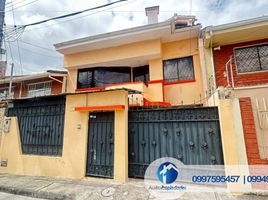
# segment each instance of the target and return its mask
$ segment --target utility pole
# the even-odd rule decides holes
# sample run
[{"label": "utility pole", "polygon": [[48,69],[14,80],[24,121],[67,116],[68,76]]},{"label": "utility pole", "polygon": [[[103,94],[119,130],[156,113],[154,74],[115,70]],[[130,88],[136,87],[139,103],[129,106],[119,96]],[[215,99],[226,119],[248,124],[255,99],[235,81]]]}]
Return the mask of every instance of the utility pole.
[{"label": "utility pole", "polygon": [[2,47],[3,37],[3,27],[4,23],[5,9],[5,4],[6,0],[1,0],[0,3],[0,47]]},{"label": "utility pole", "polygon": [[4,78],[6,70],[7,62],[2,60],[2,55],[5,54],[5,50],[2,47],[4,37],[3,30],[4,23],[5,11],[5,4],[6,0],[0,0],[0,78]]},{"label": "utility pole", "polygon": [[8,98],[10,98],[11,100],[12,86],[13,72],[14,67],[14,63],[12,63],[11,66],[11,71],[10,78],[9,87]]}]

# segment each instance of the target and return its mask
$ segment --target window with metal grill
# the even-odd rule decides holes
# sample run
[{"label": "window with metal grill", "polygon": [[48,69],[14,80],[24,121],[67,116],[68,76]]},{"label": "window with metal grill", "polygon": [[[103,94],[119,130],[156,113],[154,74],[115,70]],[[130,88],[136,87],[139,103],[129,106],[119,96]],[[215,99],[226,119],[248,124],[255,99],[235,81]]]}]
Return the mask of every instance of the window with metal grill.
[{"label": "window with metal grill", "polygon": [[188,57],[180,58],[175,59],[167,60],[163,62],[164,74],[164,78],[165,82],[173,82],[187,80],[193,80],[195,79],[194,74],[193,60],[192,56]]},{"label": "window with metal grill", "polygon": [[236,48],[235,51],[236,64],[238,73],[253,72],[259,71],[268,70],[268,44],[264,44],[266,45],[259,45],[241,48]]}]

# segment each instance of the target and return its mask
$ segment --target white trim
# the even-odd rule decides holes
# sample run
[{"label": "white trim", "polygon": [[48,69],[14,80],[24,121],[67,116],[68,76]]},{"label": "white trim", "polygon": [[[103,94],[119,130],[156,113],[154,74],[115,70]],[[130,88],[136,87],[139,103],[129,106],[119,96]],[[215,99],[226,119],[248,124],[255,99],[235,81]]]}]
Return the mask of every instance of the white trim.
[{"label": "white trim", "polygon": [[249,86],[245,86],[235,87],[234,90],[244,90],[251,89],[266,88],[267,87],[268,89],[268,84],[264,84],[266,85],[261,85]]},{"label": "white trim", "polygon": [[48,80],[50,81],[42,81],[33,83],[25,84],[29,86],[30,85],[34,85],[43,83],[52,82],[52,80]]}]

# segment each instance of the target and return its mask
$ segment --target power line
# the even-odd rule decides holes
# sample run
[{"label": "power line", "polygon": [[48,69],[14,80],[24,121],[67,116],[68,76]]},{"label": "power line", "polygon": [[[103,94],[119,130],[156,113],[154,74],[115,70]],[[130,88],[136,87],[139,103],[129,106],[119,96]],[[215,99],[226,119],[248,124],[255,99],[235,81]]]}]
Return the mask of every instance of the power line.
[{"label": "power line", "polygon": [[[61,22],[57,22],[53,24],[48,25],[38,28],[27,30],[23,31],[25,32],[29,32],[38,30],[46,28],[52,26],[59,24],[60,24],[72,21],[86,17],[91,15],[105,11],[112,9],[110,8],[106,8],[108,9],[98,11],[82,16],[72,19],[66,20]],[[138,0],[135,0],[131,1],[127,2],[127,3],[112,7],[113,8],[119,7],[123,5],[125,5],[131,3],[135,1],[136,1]]]},{"label": "power line", "polygon": [[7,8],[11,7],[11,3],[13,6],[21,3],[25,1],[28,1],[26,0],[22,0],[20,1],[16,2],[18,1],[14,2],[10,1],[11,2],[7,2],[5,7]]},{"label": "power line", "polygon": [[[40,55],[45,57],[49,57],[55,59],[61,59],[64,57],[53,56],[44,54],[37,52],[34,51],[24,47],[20,47],[20,48],[25,50],[26,51],[30,52],[34,54]],[[11,45],[15,47],[18,45],[12,44]]]},{"label": "power line", "polygon": [[48,22],[48,21],[57,20],[55,19],[60,19],[73,16],[86,12],[98,9],[109,6],[115,4],[126,1],[129,1],[127,0],[117,0],[119,1],[111,2],[106,4],[91,8],[76,12],[64,15],[63,15],[56,17],[51,18],[37,22],[29,24],[24,25],[24,27],[32,26],[37,25]]},{"label": "power line", "polygon": [[19,8],[24,7],[31,4],[36,2],[40,0],[35,0],[33,1],[32,1],[28,3],[14,8],[12,4],[12,9],[5,11],[7,12],[11,12],[9,11],[15,12],[13,11]]},{"label": "power line", "polygon": [[30,45],[31,46],[45,50],[52,52],[56,53],[54,52],[57,52],[55,50],[44,47],[37,45],[35,45],[31,43],[20,40],[19,41],[19,42]]}]

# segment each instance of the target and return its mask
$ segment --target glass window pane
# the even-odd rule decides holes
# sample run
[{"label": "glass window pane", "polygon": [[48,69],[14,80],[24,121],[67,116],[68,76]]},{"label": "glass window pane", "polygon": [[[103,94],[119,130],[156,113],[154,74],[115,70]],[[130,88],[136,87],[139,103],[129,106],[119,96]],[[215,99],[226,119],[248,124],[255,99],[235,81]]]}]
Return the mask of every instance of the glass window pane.
[{"label": "glass window pane", "polygon": [[179,80],[194,80],[194,75],[193,62],[192,57],[186,57],[188,58],[183,58],[178,60],[178,66],[179,76]]},{"label": "glass window pane", "polygon": [[146,84],[148,83],[149,79],[149,66],[147,65],[148,66],[137,67],[133,68],[133,78],[134,82],[138,82],[140,81],[145,83]]},{"label": "glass window pane", "polygon": [[263,45],[259,47],[257,48],[259,48],[259,52],[261,67],[263,70],[268,70],[268,45]]},{"label": "glass window pane", "polygon": [[96,87],[94,86],[93,77],[93,70],[91,69],[86,70],[88,71],[82,70],[84,71],[78,71],[78,80],[77,84],[78,88],[83,88],[92,87]]},{"label": "glass window pane", "polygon": [[177,81],[178,79],[178,78],[177,61],[175,60],[171,60],[167,61],[164,61],[164,80],[167,82]]},{"label": "glass window pane", "polygon": [[128,67],[102,67],[104,68],[99,68],[96,70],[95,71],[95,77],[96,87],[100,87],[107,86],[107,85],[120,83],[129,82],[131,81],[130,76],[130,68]]},{"label": "glass window pane", "polygon": [[258,55],[257,47],[246,47],[248,48],[237,49],[235,50],[236,58],[236,63],[238,71],[239,72],[247,72],[258,71],[261,69],[260,66]]}]

